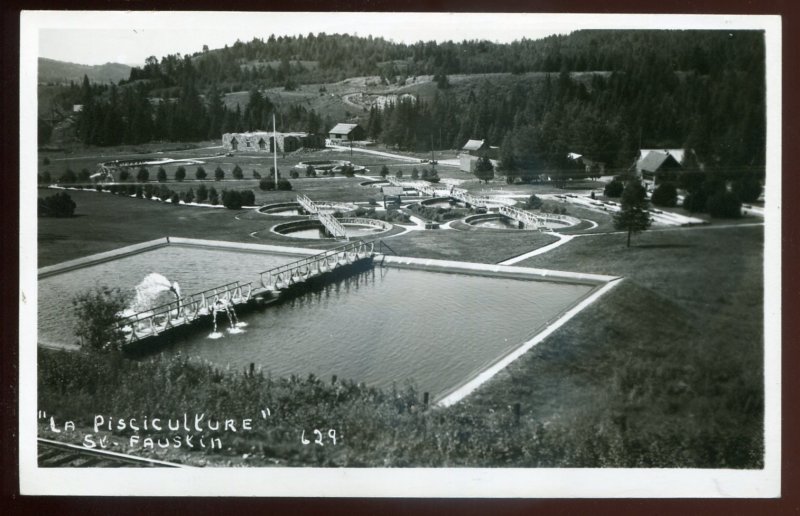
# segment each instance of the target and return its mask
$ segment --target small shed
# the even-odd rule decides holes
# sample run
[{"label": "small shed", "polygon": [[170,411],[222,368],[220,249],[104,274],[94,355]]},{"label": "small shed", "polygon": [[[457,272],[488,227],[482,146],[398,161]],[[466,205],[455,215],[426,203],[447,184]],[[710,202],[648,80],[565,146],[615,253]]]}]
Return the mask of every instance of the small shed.
[{"label": "small shed", "polygon": [[403,186],[383,186],[382,189],[384,209],[387,209],[387,203],[394,206],[399,206],[401,201],[401,197],[404,191]]}]

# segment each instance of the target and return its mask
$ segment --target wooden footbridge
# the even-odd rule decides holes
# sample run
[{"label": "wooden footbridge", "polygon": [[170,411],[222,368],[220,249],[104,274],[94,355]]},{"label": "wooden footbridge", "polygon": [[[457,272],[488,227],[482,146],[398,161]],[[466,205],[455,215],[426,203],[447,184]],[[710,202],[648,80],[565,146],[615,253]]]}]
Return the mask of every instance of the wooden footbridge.
[{"label": "wooden footbridge", "polygon": [[267,298],[277,299],[284,290],[345,267],[370,263],[375,254],[375,243],[359,240],[258,273],[261,284],[255,286],[250,282],[232,282],[179,298],[174,301],[152,308],[128,315],[117,322],[116,328],[124,338],[124,344],[128,345],[167,333],[200,320],[213,318],[217,313],[258,302],[266,302]]},{"label": "wooden footbridge", "polygon": [[332,271],[342,266],[352,264],[365,259],[371,259],[374,255],[374,242],[366,242],[359,240],[332,249],[319,254],[276,267],[260,273],[261,287],[267,291],[276,292],[287,288],[295,284],[304,282],[312,278]]},{"label": "wooden footbridge", "polygon": [[458,200],[464,203],[465,205],[483,209],[487,209],[487,204],[491,198],[475,196],[463,189],[457,188],[452,188],[449,194],[451,198]]},{"label": "wooden footbridge", "polygon": [[425,181],[402,181],[396,178],[390,177],[386,177],[387,181],[394,186],[417,190],[419,192],[425,195],[429,195],[433,197],[437,196],[442,189],[438,189],[431,184]]},{"label": "wooden footbridge", "polygon": [[499,213],[519,222],[522,227],[526,227],[535,228],[541,230],[550,230],[549,224],[553,222],[559,222],[568,225],[579,223],[579,220],[566,215],[556,214],[537,214],[509,206],[502,205],[499,209]]},{"label": "wooden footbridge", "polygon": [[304,210],[310,214],[310,216],[319,220],[327,232],[334,238],[338,240],[350,240],[344,227],[329,211],[335,210],[337,206],[326,203],[320,203],[313,201],[303,194],[297,196],[297,201]]}]

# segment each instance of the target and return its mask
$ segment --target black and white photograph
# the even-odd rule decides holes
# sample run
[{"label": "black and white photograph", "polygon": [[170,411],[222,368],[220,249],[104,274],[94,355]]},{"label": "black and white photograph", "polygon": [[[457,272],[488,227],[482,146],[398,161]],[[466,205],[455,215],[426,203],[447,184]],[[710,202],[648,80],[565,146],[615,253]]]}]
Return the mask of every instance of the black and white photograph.
[{"label": "black and white photograph", "polygon": [[781,495],[781,25],[779,16],[382,12],[23,11],[20,20],[20,216],[19,469],[22,494],[77,495],[456,497],[775,497]]}]

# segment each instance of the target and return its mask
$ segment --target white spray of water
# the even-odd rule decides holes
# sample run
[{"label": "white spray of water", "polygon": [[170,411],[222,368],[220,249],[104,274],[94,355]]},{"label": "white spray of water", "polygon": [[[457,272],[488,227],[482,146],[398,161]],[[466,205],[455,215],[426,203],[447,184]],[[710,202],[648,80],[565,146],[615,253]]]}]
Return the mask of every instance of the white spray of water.
[{"label": "white spray of water", "polygon": [[180,298],[180,285],[176,282],[171,283],[168,279],[162,275],[157,273],[149,273],[135,288],[135,296],[132,304],[129,309],[134,312],[138,312],[148,310],[165,302],[174,301],[174,299],[163,299],[164,292],[171,292],[176,298]]}]

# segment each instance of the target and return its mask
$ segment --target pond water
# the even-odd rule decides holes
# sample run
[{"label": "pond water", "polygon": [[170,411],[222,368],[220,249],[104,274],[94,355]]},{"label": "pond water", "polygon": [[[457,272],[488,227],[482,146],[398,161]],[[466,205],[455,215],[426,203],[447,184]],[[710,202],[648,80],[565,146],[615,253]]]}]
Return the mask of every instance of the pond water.
[{"label": "pond water", "polygon": [[[499,216],[496,218],[487,218],[478,220],[470,223],[472,226],[496,229],[519,229],[517,221],[508,217],[503,216]],[[556,230],[559,229],[563,229],[569,226],[569,224],[554,220],[550,221],[546,221],[543,225],[543,227]]]},{"label": "pond water", "polygon": [[[410,382],[435,397],[455,388],[530,338],[591,290],[591,286],[378,267],[280,305],[273,305],[240,317],[247,325],[242,333],[224,333],[224,338],[210,339],[211,327],[161,351],[204,359],[217,365],[242,370],[252,363],[273,376],[314,374],[327,380],[333,375],[385,388]],[[148,273],[155,270],[181,283],[186,294],[234,279],[256,279],[258,271],[296,259],[288,256],[170,247],[40,280],[40,333],[47,339],[68,339],[69,311],[63,308],[69,301],[71,288],[95,283],[131,288]]]},{"label": "pond water", "polygon": [[[386,231],[385,229],[366,225],[344,224],[345,230],[349,238],[357,238],[368,237],[372,235]],[[322,227],[316,227],[292,230],[281,233],[288,236],[296,238],[313,239],[331,239],[323,233]]]},{"label": "pond water", "polygon": [[277,209],[263,212],[270,215],[285,216],[297,216],[302,214],[300,208],[287,208],[283,209]]},{"label": "pond water", "polygon": [[125,294],[132,295],[136,287],[148,273],[155,272],[162,274],[170,281],[178,281],[184,296],[236,280],[257,282],[261,279],[257,273],[300,258],[297,256],[248,252],[239,252],[172,245],[161,248],[41,279],[38,283],[39,308],[38,313],[39,341],[55,345],[59,343],[73,344],[76,340],[73,329],[75,322],[71,301],[76,294],[96,286],[119,287]]},{"label": "pond water", "polygon": [[518,229],[518,222],[505,216],[502,217],[481,219],[471,223],[472,226],[496,229]]}]

